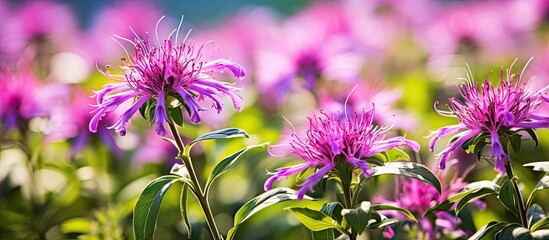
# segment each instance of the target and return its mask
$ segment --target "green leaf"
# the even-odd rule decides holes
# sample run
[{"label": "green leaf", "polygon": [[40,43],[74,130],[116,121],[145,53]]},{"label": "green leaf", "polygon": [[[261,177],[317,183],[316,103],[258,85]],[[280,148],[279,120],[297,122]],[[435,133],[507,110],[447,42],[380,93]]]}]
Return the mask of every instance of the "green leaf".
[{"label": "green leaf", "polygon": [[464,195],[458,203],[456,207],[455,213],[456,217],[466,204],[475,199],[494,194],[497,195],[497,191],[491,188],[487,188],[483,187],[484,188],[473,189],[475,190],[471,191]]},{"label": "green leaf", "polygon": [[191,239],[192,231],[191,225],[187,214],[187,197],[188,189],[187,185],[183,185],[183,187],[180,198],[180,211],[184,224],[188,231],[188,238]]},{"label": "green leaf", "polygon": [[391,163],[386,163],[382,166],[374,166],[372,175],[368,177],[368,178],[386,174],[393,174],[408,177],[414,178],[427,183],[434,187],[441,194],[441,185],[438,179],[428,168],[423,165],[417,163],[409,162],[389,162]]},{"label": "green leaf", "polygon": [[516,131],[517,132],[523,131],[527,132],[532,139],[535,143],[535,147],[537,147],[539,143],[538,140],[538,138],[536,134],[533,129],[529,128],[523,128]]},{"label": "green leaf", "polygon": [[549,172],[545,174],[536,185],[534,188],[536,189],[534,190],[541,190],[549,188]]},{"label": "green leaf", "polygon": [[313,231],[319,231],[327,229],[334,228],[341,229],[341,226],[332,218],[322,212],[304,207],[290,207],[283,209],[291,212],[296,218],[308,228]]},{"label": "green leaf", "polygon": [[498,231],[507,225],[508,223],[492,221],[482,227],[473,235],[468,239],[471,240],[479,240],[486,236],[490,233],[496,231]]},{"label": "green leaf", "polygon": [[533,225],[530,226],[531,231],[535,231],[547,225],[549,225],[549,217],[544,217],[546,218],[541,219],[533,224]]},{"label": "green leaf", "polygon": [[334,238],[334,233],[333,229],[324,229],[326,230],[318,231],[312,231],[312,239],[315,240],[333,240]]},{"label": "green leaf", "polygon": [[341,203],[337,202],[329,202],[331,203],[327,203],[323,204],[320,210],[322,212],[335,219],[337,222],[342,223],[340,222],[344,219],[343,218],[341,211],[344,209]]},{"label": "green leaf", "polygon": [[416,222],[417,222],[417,220],[415,216],[409,211],[406,209],[392,205],[384,204],[377,204],[372,207],[372,208],[377,211],[382,210],[395,210],[401,212]]},{"label": "green leaf", "polygon": [[363,201],[358,208],[354,209],[343,209],[341,213],[347,221],[351,226],[353,230],[360,234],[364,231],[369,222],[372,211],[372,207],[371,203],[367,201]]},{"label": "green leaf", "polygon": [[135,237],[136,240],[152,239],[153,238],[159,211],[162,200],[163,197],[171,185],[179,180],[181,177],[173,175],[166,175],[153,180],[143,191],[139,197],[134,208],[133,228]]},{"label": "green leaf", "polygon": [[264,144],[255,145],[251,145],[240,150],[226,157],[216,164],[209,176],[205,186],[205,192],[208,192],[211,185],[214,180],[233,166],[244,154],[246,152],[251,149],[256,148],[264,147],[268,145],[268,143],[262,143]]},{"label": "green leaf", "polygon": [[[230,229],[226,239],[229,240],[233,238],[235,234],[238,227],[241,224],[256,213],[263,209],[278,203],[291,200],[296,200],[297,196],[296,191],[288,188],[276,188],[268,191],[252,199],[242,206],[236,213],[234,217],[234,227]],[[304,199],[314,200],[308,196],[304,196]]]},{"label": "green leaf", "polygon": [[[343,206],[338,202],[332,202],[328,203],[324,203],[319,211],[331,217],[339,223],[341,224],[343,218],[341,214],[342,209],[343,211]],[[327,229],[320,231],[312,231],[312,234],[313,240],[333,240],[334,238],[334,233],[333,229],[329,228],[331,229]]]},{"label": "green leaf", "polygon": [[514,152],[518,154],[520,150],[522,141],[521,140],[521,135],[517,134],[512,134],[510,137],[510,142],[512,149],[513,147]]},{"label": "green leaf", "polygon": [[227,129],[222,129],[210,132],[203,135],[195,139],[188,144],[188,145],[192,145],[197,142],[206,140],[219,139],[235,138],[240,137],[244,137],[249,138],[249,136],[244,130],[236,128],[225,128]]},{"label": "green leaf", "polygon": [[424,217],[433,212],[440,211],[446,211],[450,209],[454,204],[454,202],[460,200],[464,197],[471,193],[477,191],[481,191],[478,189],[487,188],[483,191],[488,191],[492,190],[494,192],[499,192],[500,186],[491,181],[483,180],[484,181],[479,181],[471,183],[465,186],[463,191],[454,195],[450,196],[449,198],[445,200],[440,202],[427,210],[424,214]]},{"label": "green leaf", "polygon": [[549,161],[543,161],[539,162],[534,162],[525,164],[522,166],[529,167],[533,167],[533,170],[536,171],[549,172]]},{"label": "green leaf", "polygon": [[543,219],[546,218],[545,212],[543,211],[542,207],[537,204],[533,204],[532,206],[528,208],[527,213],[527,215],[528,225],[531,229],[533,225]]},{"label": "green leaf", "polygon": [[179,126],[183,126],[184,122],[183,118],[183,114],[181,109],[178,105],[178,107],[172,108],[168,108],[168,114],[173,121]]},{"label": "green leaf", "polygon": [[148,100],[140,107],[140,109],[139,110],[142,117],[152,123],[152,120],[154,117],[156,105],[156,99],[152,98]]},{"label": "green leaf", "polygon": [[500,237],[499,240],[532,240],[532,238],[531,234],[529,230],[523,227],[518,224],[511,224],[505,227],[498,233]]},{"label": "green leaf", "polygon": [[501,186],[501,187],[499,191],[498,197],[503,205],[510,211],[512,212],[515,217],[519,217],[518,210],[517,202],[517,198],[515,195],[515,191],[513,185],[512,180],[505,180]]}]

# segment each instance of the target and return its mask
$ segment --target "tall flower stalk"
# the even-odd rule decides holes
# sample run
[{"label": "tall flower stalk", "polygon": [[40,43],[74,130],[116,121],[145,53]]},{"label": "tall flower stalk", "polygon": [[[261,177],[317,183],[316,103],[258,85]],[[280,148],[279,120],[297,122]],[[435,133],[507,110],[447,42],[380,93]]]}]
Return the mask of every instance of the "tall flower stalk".
[{"label": "tall flower stalk", "polygon": [[[128,42],[134,48],[133,55],[125,49],[128,58],[122,58],[122,66],[106,65],[107,69],[113,69],[116,73],[105,70],[100,70],[107,78],[119,82],[105,85],[103,89],[95,92],[96,102],[88,129],[94,133],[98,128],[99,120],[112,113],[125,102],[131,102],[130,106],[119,115],[116,122],[107,128],[115,129],[121,136],[125,135],[131,119],[138,111],[153,125],[158,135],[166,135],[166,123],[173,137],[173,142],[179,152],[177,158],[183,162],[183,166],[178,166],[178,170],[172,170],[173,174],[161,177],[149,184],[139,199],[134,210],[134,232],[137,239],[148,239],[155,232],[146,226],[155,225],[160,205],[154,205],[148,192],[159,191],[153,198],[160,201],[169,186],[178,181],[183,182],[181,211],[185,212],[186,204],[186,188],[190,189],[197,199],[204,212],[210,230],[214,239],[219,240],[222,236],[217,227],[208,200],[208,190],[212,180],[208,179],[206,186],[201,186],[190,156],[190,147],[199,140],[222,138],[218,136],[248,136],[242,131],[225,130],[212,137],[199,138],[186,146],[181,139],[176,125],[183,125],[183,111],[189,113],[191,123],[200,123],[199,112],[209,110],[198,102],[205,100],[211,102],[213,108],[219,113],[224,109],[220,97],[229,96],[238,112],[243,108],[243,99],[236,93],[239,89],[228,83],[216,80],[211,73],[229,70],[237,79],[245,76],[244,67],[227,59],[203,59],[208,42],[195,49],[193,40],[178,42],[179,26],[175,31],[175,39],[171,35],[161,43],[156,32],[157,42],[151,42],[148,36],[144,39],[137,37],[133,40],[118,36],[114,40],[119,43]],[[184,213],[184,219],[190,234],[191,230],[185,213]],[[159,190],[157,184],[165,184]],[[145,228],[141,221],[145,221]]]}]

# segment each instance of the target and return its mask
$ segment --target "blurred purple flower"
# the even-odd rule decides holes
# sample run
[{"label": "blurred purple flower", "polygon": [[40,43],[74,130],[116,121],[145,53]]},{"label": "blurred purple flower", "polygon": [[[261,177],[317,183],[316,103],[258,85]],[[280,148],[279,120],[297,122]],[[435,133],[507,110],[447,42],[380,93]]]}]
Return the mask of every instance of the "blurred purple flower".
[{"label": "blurred purple flower", "polygon": [[436,111],[443,116],[454,117],[458,120],[459,124],[443,127],[431,133],[434,137],[430,140],[430,150],[434,153],[434,145],[441,138],[454,134],[453,141],[449,142],[446,148],[439,153],[440,158],[439,167],[444,170],[448,158],[452,152],[461,147],[465,142],[482,134],[488,134],[492,148],[492,158],[496,158],[495,170],[505,173],[505,163],[510,160],[500,139],[508,139],[511,131],[523,128],[528,129],[549,127],[549,115],[543,115],[536,112],[536,108],[544,101],[549,101],[549,97],[543,95],[548,86],[535,92],[528,86],[529,82],[522,82],[523,72],[516,76],[516,80],[513,84],[513,76],[508,68],[506,78],[502,67],[500,73],[499,87],[495,87],[487,78],[482,84],[482,88],[478,91],[478,83],[474,81],[469,70],[466,81],[457,88],[464,101],[454,98],[449,98],[449,112],[436,109],[437,101],[435,105]]},{"label": "blurred purple flower", "polygon": [[[161,12],[154,3],[139,0],[135,1],[124,0],[122,1],[116,1],[112,4],[107,4],[107,7],[103,9],[95,15],[89,31],[86,35],[82,37],[82,48],[86,49],[93,59],[98,59],[101,61],[110,61],[114,59],[119,59],[120,54],[122,49],[117,44],[113,44],[111,38],[114,34],[131,39],[138,33],[140,37],[144,37],[144,33],[148,30],[153,29],[157,21],[161,16]],[[170,30],[161,28],[161,30],[172,31]]]},{"label": "blurred purple flower", "polygon": [[[56,141],[70,139],[71,143],[69,155],[72,158],[85,147],[86,144],[95,136],[99,137],[102,143],[105,143],[115,154],[120,155],[122,151],[115,142],[115,137],[112,131],[109,131],[105,128],[99,128],[96,135],[87,130],[88,125],[92,118],[89,112],[93,111],[92,103],[92,99],[88,96],[86,92],[78,88],[71,89],[72,97],[71,102],[61,108],[57,108],[52,119],[54,127],[46,136],[47,140],[52,141]],[[111,117],[108,116],[101,122],[112,123],[116,120]]]},{"label": "blurred purple flower", "polygon": [[269,29],[265,32],[272,35],[272,40],[264,42],[257,51],[256,60],[257,85],[264,97],[263,99],[270,103],[275,102],[280,103],[287,93],[291,92],[297,88],[304,88],[311,91],[315,91],[322,80],[356,81],[363,63],[363,57],[358,46],[349,35],[344,18],[340,17],[344,15],[340,6],[336,4],[320,4],[306,9],[298,15],[286,20],[281,27]]},{"label": "blurred purple flower", "polygon": [[133,41],[120,37],[118,39],[130,42],[135,48],[135,53],[127,58],[122,58],[123,66],[119,67],[109,65],[105,66],[115,70],[119,74],[113,74],[108,71],[99,70],[108,78],[122,83],[105,85],[103,89],[96,92],[97,105],[94,105],[94,116],[90,122],[89,129],[93,132],[97,131],[98,123],[101,118],[113,111],[121,104],[129,100],[134,100],[132,106],[119,116],[116,122],[109,127],[124,135],[129,124],[130,118],[149,100],[155,100],[155,108],[151,123],[156,123],[156,132],[160,135],[167,134],[163,123],[172,121],[167,116],[167,108],[173,107],[174,100],[183,106],[176,105],[176,107],[184,107],[189,113],[192,123],[197,123],[201,120],[198,111],[209,110],[199,105],[198,100],[210,99],[213,103],[213,107],[218,113],[222,111],[223,105],[217,97],[225,95],[230,96],[236,109],[240,111],[243,106],[243,99],[236,93],[239,89],[227,83],[216,80],[210,74],[214,72],[221,72],[228,69],[235,77],[242,78],[245,74],[244,68],[238,64],[226,59],[220,59],[206,60],[202,59],[207,43],[195,49],[193,40],[178,44],[178,28],[176,31],[175,41],[171,36],[161,44],[159,38],[153,46],[147,37],[143,40],[138,37]]},{"label": "blurred purple flower", "polygon": [[18,73],[14,73],[4,70],[0,70],[0,104],[0,116],[5,130],[16,128],[28,127],[22,123],[27,122],[35,117],[50,117],[53,110],[58,106],[66,92],[64,86],[60,84],[41,84],[29,71],[23,71]]},{"label": "blurred purple flower", "polygon": [[532,33],[540,22],[549,4],[544,0],[531,0],[527,1],[517,0],[510,0],[506,1],[473,1],[453,2],[445,4],[441,4],[431,21],[416,32],[419,39],[425,47],[431,51],[431,57],[433,61],[437,60],[447,62],[451,60],[448,56],[459,53],[479,52],[492,59],[496,56],[503,56],[519,46],[534,42]]},{"label": "blurred purple flower", "polygon": [[3,36],[0,40],[0,51],[11,57],[19,57],[21,51],[31,43],[36,42],[40,44],[44,42],[51,43],[55,43],[51,46],[43,47],[45,51],[51,51],[56,49],[65,48],[71,45],[71,41],[78,35],[78,24],[70,9],[64,5],[54,1],[27,1],[13,9],[9,9],[11,14],[4,23],[0,23],[0,30],[2,30]]},{"label": "blurred purple flower", "polygon": [[320,116],[315,115],[309,119],[309,128],[305,134],[299,136],[295,134],[292,135],[289,144],[291,147],[290,155],[300,159],[305,162],[300,164],[292,166],[280,168],[265,183],[264,187],[266,191],[270,189],[274,181],[300,172],[310,168],[319,168],[316,172],[308,177],[302,185],[298,193],[298,198],[302,199],[306,191],[312,191],[312,187],[339,164],[349,164],[357,168],[361,169],[364,176],[369,176],[372,171],[365,160],[362,159],[393,148],[406,145],[416,152],[419,151],[419,145],[416,141],[409,140],[403,137],[396,137],[385,139],[380,135],[390,128],[382,128],[373,125],[374,112],[374,108],[358,113],[353,114],[355,115],[342,120],[338,114],[328,115],[322,112]]},{"label": "blurred purple flower", "polygon": [[[467,184],[457,173],[450,180],[445,172],[436,172],[442,183],[442,194],[439,194],[437,190],[430,185],[415,179],[405,178],[395,193],[395,201],[390,201],[380,197],[376,197],[374,201],[385,204],[391,204],[409,210],[415,216],[423,216],[426,210],[456,194],[462,191]],[[469,236],[468,234],[460,228],[461,220],[454,217],[452,214],[442,211],[434,213],[435,217],[434,222],[427,217],[418,219],[418,227],[422,230],[418,232],[418,239],[426,239],[430,240],[439,239],[443,236],[451,235],[453,239]],[[402,220],[408,220],[409,218],[403,214],[397,211],[387,211],[388,214]],[[393,238],[394,232],[389,226],[387,230],[383,235],[387,238]],[[473,202],[480,208],[485,208],[484,202],[478,201]],[[450,210],[456,209],[454,205]],[[467,175],[467,171],[462,175]],[[424,238],[419,237],[424,235]]]}]

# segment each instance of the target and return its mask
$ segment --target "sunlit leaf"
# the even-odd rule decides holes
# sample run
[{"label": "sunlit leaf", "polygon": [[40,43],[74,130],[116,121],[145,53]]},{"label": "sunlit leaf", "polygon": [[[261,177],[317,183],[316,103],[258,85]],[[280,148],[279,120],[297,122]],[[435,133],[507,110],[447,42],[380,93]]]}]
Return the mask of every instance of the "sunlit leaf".
[{"label": "sunlit leaf", "polygon": [[134,210],[133,227],[135,239],[138,240],[152,239],[155,231],[159,211],[162,199],[171,185],[179,180],[180,176],[170,175],[166,175],[153,180],[143,191],[137,201]]},{"label": "sunlit leaf", "polygon": [[546,218],[541,219],[532,225],[530,227],[531,231],[535,231],[545,226],[549,225],[549,217],[544,217]]},{"label": "sunlit leaf", "polygon": [[523,227],[518,224],[510,224],[502,229],[498,234],[499,234],[499,240],[532,240],[532,238],[531,234],[529,230]]},{"label": "sunlit leaf", "polygon": [[321,231],[326,229],[335,228],[341,228],[337,222],[332,218],[322,212],[304,207],[290,207],[283,209],[290,212],[302,223],[308,228],[313,231]]},{"label": "sunlit leaf", "polygon": [[533,167],[533,170],[536,171],[549,172],[549,161],[543,161],[539,162],[534,162],[525,164],[522,166],[529,167]]},{"label": "sunlit leaf", "polygon": [[[227,240],[229,240],[233,238],[239,225],[241,224],[256,213],[263,209],[278,203],[297,199],[296,191],[288,188],[276,188],[268,191],[252,199],[242,206],[236,213],[234,217],[234,226],[230,230],[227,236]],[[308,196],[304,196],[304,199],[314,200]]]},{"label": "sunlit leaf", "polygon": [[368,224],[371,214],[372,210],[372,206],[370,202],[366,201],[362,201],[364,202],[361,202],[360,206],[355,209],[344,209],[342,210],[342,214],[347,221],[351,226],[353,230],[360,234],[361,233],[362,233]]},{"label": "sunlit leaf", "polygon": [[377,211],[382,210],[395,210],[400,212],[404,214],[408,217],[416,222],[417,222],[417,220],[415,216],[409,211],[406,209],[392,205],[386,204],[377,204],[372,207],[372,208]]},{"label": "sunlit leaf", "polygon": [[391,163],[386,163],[382,166],[374,166],[372,175],[369,177],[373,177],[386,174],[392,174],[397,175],[414,178],[427,183],[434,187],[441,194],[441,185],[439,180],[428,168],[423,165],[417,163],[409,162],[389,162]]},{"label": "sunlit leaf", "polygon": [[216,139],[224,139],[231,138],[244,137],[249,138],[249,136],[244,130],[236,128],[225,128],[227,129],[222,129],[210,132],[203,135],[195,139],[188,144],[188,145],[192,146],[195,143],[200,141]]},{"label": "sunlit leaf", "polygon": [[475,199],[481,198],[485,196],[492,195],[497,195],[498,193],[497,191],[491,188],[487,188],[483,187],[484,188],[473,189],[475,190],[471,191],[464,195],[458,203],[456,207],[456,217],[465,205]]},{"label": "sunlit leaf", "polygon": [[468,239],[471,240],[479,240],[483,238],[492,232],[497,231],[498,231],[507,225],[509,223],[492,221],[482,227],[473,235]]},{"label": "sunlit leaf", "polygon": [[188,186],[186,185],[184,185],[180,196],[180,211],[184,224],[187,229],[188,233],[188,238],[190,239],[192,234],[192,230],[189,218],[188,219],[187,208],[187,200]]}]

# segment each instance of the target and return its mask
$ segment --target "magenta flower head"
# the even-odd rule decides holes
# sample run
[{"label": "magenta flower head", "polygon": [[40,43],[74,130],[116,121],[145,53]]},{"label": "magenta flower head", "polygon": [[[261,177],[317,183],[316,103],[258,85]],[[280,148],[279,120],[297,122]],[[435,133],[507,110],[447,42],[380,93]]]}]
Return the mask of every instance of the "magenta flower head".
[{"label": "magenta flower head", "polygon": [[407,139],[403,137],[395,137],[387,139],[385,139],[380,135],[391,128],[383,128],[373,125],[374,114],[374,107],[361,113],[355,113],[353,117],[349,116],[345,119],[341,119],[339,114],[328,115],[321,111],[321,116],[313,115],[309,120],[309,128],[304,135],[292,134],[290,142],[291,149],[289,155],[301,159],[303,163],[292,166],[280,168],[266,181],[264,186],[266,191],[270,189],[274,181],[300,172],[310,168],[317,168],[316,172],[307,177],[298,193],[298,199],[302,199],[306,191],[312,191],[312,187],[337,166],[348,164],[361,170],[363,175],[367,176],[371,175],[372,170],[364,159],[374,155],[399,146],[408,146],[413,150],[417,152],[420,147],[418,143]]},{"label": "magenta flower head", "polygon": [[[239,89],[228,83],[216,80],[210,73],[228,70],[236,77],[241,78],[245,75],[244,67],[227,59],[203,59],[204,52],[209,42],[195,48],[193,40],[178,42],[178,27],[174,40],[171,35],[161,43],[157,36],[157,42],[151,43],[148,37],[142,39],[136,36],[134,41],[119,36],[115,38],[131,43],[135,50],[133,56],[128,54],[128,58],[122,58],[123,65],[119,67],[109,65],[105,66],[119,73],[115,74],[108,71],[99,70],[108,78],[122,83],[106,84],[102,90],[95,92],[97,103],[93,112],[94,115],[89,125],[89,130],[96,133],[99,120],[126,102],[131,102],[131,106],[120,115],[115,123],[107,128],[114,128],[121,136],[125,134],[131,118],[139,109],[151,123],[156,125],[156,132],[160,135],[166,135],[164,124],[173,120],[168,117],[168,110],[172,113],[181,115],[182,107],[189,113],[192,124],[200,122],[199,111],[204,111],[210,109],[199,105],[198,101],[207,99],[213,102],[213,107],[220,113],[223,108],[220,97],[227,95],[231,97],[235,108],[240,111],[243,106],[243,99],[236,93]],[[173,116],[179,120],[183,116]]]},{"label": "magenta flower head", "polygon": [[[516,138],[520,139],[518,132],[525,132],[536,138],[533,128],[549,128],[549,117],[536,112],[537,107],[544,101],[549,101],[548,97],[543,94],[547,87],[537,91],[528,88],[528,81],[522,82],[523,73],[514,77],[508,68],[506,76],[504,76],[503,67],[500,72],[499,88],[495,86],[486,79],[482,84],[481,90],[476,83],[469,72],[466,81],[457,87],[464,101],[453,98],[448,99],[448,111],[437,110],[435,101],[435,108],[438,113],[444,116],[457,118],[459,124],[443,127],[433,132],[434,136],[430,142],[430,150],[434,152],[434,145],[440,138],[451,135],[455,135],[444,150],[439,153],[439,168],[444,169],[448,158],[452,152],[461,147],[466,149],[473,144],[480,146],[491,145],[492,158],[495,158],[495,170],[505,173],[505,165],[509,160],[506,147]],[[475,147],[478,159],[482,148]]]},{"label": "magenta flower head", "polygon": [[[385,204],[391,204],[408,210],[416,216],[423,216],[428,209],[452,196],[461,192],[467,185],[458,174],[454,174],[451,178],[443,171],[436,172],[442,183],[442,194],[439,194],[437,190],[430,185],[415,179],[404,178],[400,187],[395,190],[395,201],[389,201],[381,197],[376,197],[375,201]],[[451,234],[452,239],[467,237],[468,233],[463,230],[460,219],[445,211],[434,212],[434,220],[427,217],[419,218],[417,224],[421,231],[418,231],[418,238],[421,238],[430,240],[439,239],[443,236],[450,236]],[[387,214],[403,220],[410,219],[400,212],[390,210]],[[392,238],[395,234],[390,227],[382,234],[387,238]],[[484,208],[486,203],[477,200],[473,203],[479,208]],[[408,220],[407,223],[414,225],[416,223]],[[465,176],[471,167],[461,175]],[[457,203],[449,209],[454,210]]]}]

